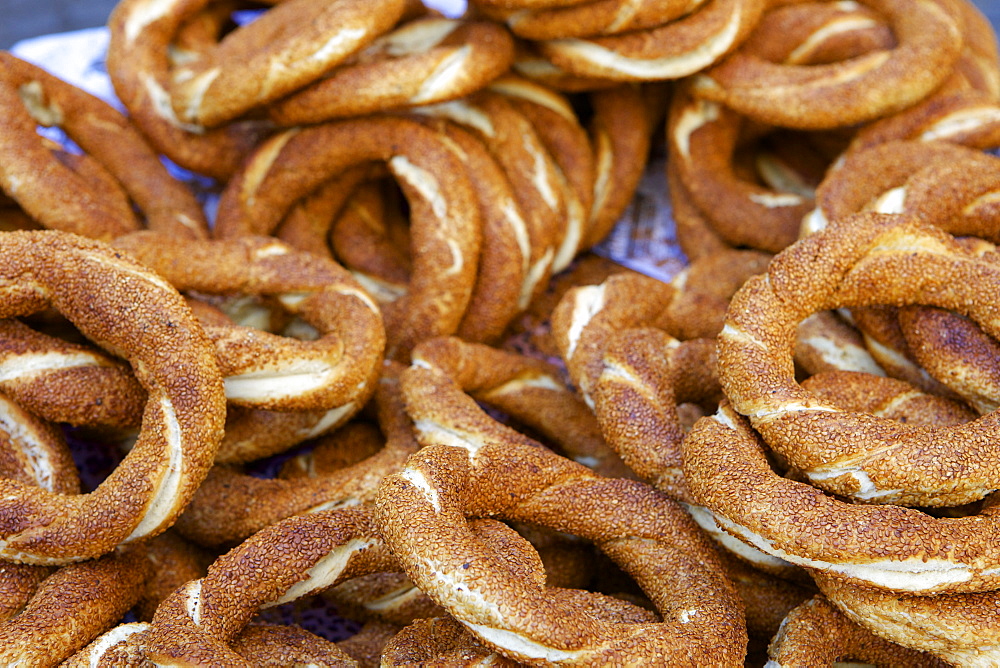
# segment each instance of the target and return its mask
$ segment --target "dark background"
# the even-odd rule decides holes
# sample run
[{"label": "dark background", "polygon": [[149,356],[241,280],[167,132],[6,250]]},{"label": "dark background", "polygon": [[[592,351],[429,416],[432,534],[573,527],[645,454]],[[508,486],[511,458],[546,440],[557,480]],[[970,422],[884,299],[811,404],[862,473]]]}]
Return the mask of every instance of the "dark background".
[{"label": "dark background", "polygon": [[[118,0],[0,0],[0,48],[7,49],[19,40],[30,37],[104,25],[110,12]],[[1000,0],[978,0],[976,3],[991,20],[995,26],[1000,25]]]}]

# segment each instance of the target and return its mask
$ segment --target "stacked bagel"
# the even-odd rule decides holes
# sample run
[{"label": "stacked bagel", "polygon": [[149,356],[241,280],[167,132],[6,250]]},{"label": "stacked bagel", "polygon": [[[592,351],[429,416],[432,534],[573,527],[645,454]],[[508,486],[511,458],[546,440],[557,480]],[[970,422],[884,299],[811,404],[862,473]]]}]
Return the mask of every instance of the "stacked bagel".
[{"label": "stacked bagel", "polygon": [[[1000,123],[1000,58],[992,28],[967,0],[831,2],[535,2],[476,0],[457,18],[410,1],[121,0],[109,19],[108,72],[121,106],[109,105],[9,53],[0,53],[0,291],[0,660],[36,665],[726,665],[817,666],[850,659],[889,665],[995,665],[998,659],[995,425],[1000,399],[1000,306],[996,305]],[[677,242],[688,265],[664,282],[594,254],[616,224],[643,213],[639,182],[652,172],[670,195]],[[78,470],[73,458],[100,450],[107,470]],[[335,611],[318,627],[299,626],[309,605]],[[68,142],[38,136],[39,125],[61,129]],[[173,166],[202,181],[197,193]]]}]

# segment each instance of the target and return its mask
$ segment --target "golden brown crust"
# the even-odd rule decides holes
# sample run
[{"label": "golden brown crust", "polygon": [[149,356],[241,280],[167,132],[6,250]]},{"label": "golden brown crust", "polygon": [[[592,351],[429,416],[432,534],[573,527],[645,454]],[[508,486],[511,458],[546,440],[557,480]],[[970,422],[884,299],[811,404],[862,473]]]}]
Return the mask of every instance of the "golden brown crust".
[{"label": "golden brown crust", "polygon": [[[877,51],[833,63],[811,66],[777,65],[752,52],[738,50],[718,64],[695,76],[693,89],[695,94],[721,103],[751,118],[774,125],[802,128],[831,128],[871,120],[903,109],[917,102],[933,91],[950,73],[962,50],[962,24],[953,3],[928,0],[917,3],[888,0],[872,0],[862,3],[879,12],[892,27],[897,43],[895,48]],[[894,90],[894,95],[885,95],[886,90]]]},{"label": "golden brown crust", "polygon": [[136,540],[162,532],[182,510],[212,464],[221,437],[225,408],[221,375],[209,340],[176,290],[142,266],[106,245],[59,232],[10,232],[0,238],[0,269],[5,283],[3,317],[27,315],[51,304],[93,342],[127,359],[148,396],[140,432],[136,444],[114,473],[90,494],[67,496],[54,494],[6,480],[2,481],[10,511],[2,531],[6,558],[39,563],[64,563],[104,554],[123,541]]},{"label": "golden brown crust", "polygon": [[116,623],[137,600],[150,572],[142,549],[130,548],[98,559],[64,566],[43,581],[32,598],[18,615],[0,625],[0,659],[10,664],[36,665],[62,661]]},{"label": "golden brown crust", "polygon": [[460,160],[439,134],[413,120],[388,116],[373,116],[362,119],[335,122],[282,133],[257,149],[242,171],[228,183],[220,202],[215,231],[217,238],[270,233],[282,220],[295,201],[308,194],[329,177],[357,164],[372,161],[388,162],[411,206],[411,254],[413,270],[407,294],[382,308],[389,340],[387,356],[403,359],[415,343],[423,338],[455,331],[468,304],[474,282],[481,239],[481,225],[471,185]]},{"label": "golden brown crust", "polygon": [[180,63],[173,69],[168,90],[171,104],[177,116],[182,122],[214,127],[232,120],[257,107],[263,106],[315,81],[380,35],[391,29],[403,14],[405,7],[403,0],[383,0],[375,4],[352,0],[334,3],[312,0],[295,0],[277,4],[251,22],[231,32],[211,50],[200,52],[188,62]]},{"label": "golden brown crust", "polygon": [[321,80],[267,106],[268,117],[277,124],[287,126],[315,123],[331,119],[438,103],[468,95],[482,88],[509,69],[514,59],[514,42],[507,29],[493,22],[421,16],[399,24],[353,56],[350,60],[328,72]]},{"label": "golden brown crust", "polygon": [[265,527],[289,516],[364,503],[371,500],[382,477],[401,468],[406,458],[418,448],[404,413],[398,387],[397,371],[387,368],[377,382],[376,399],[381,427],[385,435],[384,445],[375,452],[342,468],[319,475],[289,479],[251,476],[231,467],[216,466],[210,473],[175,526],[186,537],[204,546],[228,546],[244,540]]},{"label": "golden brown crust", "polygon": [[[159,156],[125,117],[107,103],[29,63],[8,53],[0,53],[0,104],[5,110],[0,135],[0,151],[5,156],[0,167],[0,185],[37,221],[46,227],[76,233],[106,241],[145,225],[153,229],[187,238],[208,237],[208,223],[192,192],[168,173]],[[128,200],[115,201],[94,188],[92,180],[61,164],[34,130],[38,124],[60,128],[94,160],[86,164],[101,171],[135,203],[145,220],[140,221]]]},{"label": "golden brown crust", "polygon": [[[683,511],[645,485],[633,481],[599,478],[585,468],[542,449],[534,441],[490,421],[461,389],[461,384],[441,368],[417,362],[402,375],[407,405],[425,447],[412,456],[403,472],[384,479],[375,508],[384,535],[412,580],[475,633],[483,643],[507,657],[523,661],[625,661],[630,655],[652,660],[740,664],[745,653],[746,635],[738,600],[721,573],[707,541]],[[541,585],[514,576],[478,547],[475,538],[462,530],[462,516],[472,514],[530,522],[593,540],[640,583],[666,618],[661,624],[638,624],[644,633],[621,635],[597,619],[574,614],[574,606],[546,595]],[[667,568],[675,579],[667,588],[652,571]],[[670,642],[675,633],[683,631],[685,642]],[[580,511],[566,512],[570,504]],[[475,496],[461,490],[476,490]]]},{"label": "golden brown crust", "polygon": [[214,562],[205,577],[191,582],[176,591],[160,605],[144,638],[146,657],[153,661],[183,661],[206,666],[248,666],[252,664],[234,652],[229,644],[257,613],[260,607],[306,596],[358,575],[396,569],[395,562],[378,536],[378,531],[368,512],[363,508],[323,512],[289,518],[268,527]]},{"label": "golden brown crust", "polygon": [[634,196],[644,173],[653,145],[653,136],[661,119],[657,110],[660,95],[665,97],[666,93],[655,86],[639,86],[631,84],[623,84],[588,93],[592,114],[588,128],[594,153],[595,171],[593,201],[588,225],[580,248],[590,248],[605,238],[623,214]]},{"label": "golden brown crust", "polygon": [[591,411],[570,387],[564,383],[560,369],[549,363],[509,351],[465,342],[453,337],[438,337],[424,342],[413,351],[413,362],[448,368],[471,396],[506,415],[510,422],[530,430],[563,456],[586,465],[602,475],[631,476],[630,472],[605,442]]},{"label": "golden brown crust", "polygon": [[621,3],[605,0],[590,2],[579,2],[557,7],[522,7],[517,3],[479,0],[473,3],[476,9],[495,20],[504,21],[516,35],[527,40],[542,40],[617,34],[630,31],[648,29],[676,19],[696,9],[702,4],[702,0],[646,0],[623,7]]},{"label": "golden brown crust", "polygon": [[932,656],[911,650],[887,641],[873,634],[844,616],[824,597],[816,596],[791,611],[769,647],[770,666],[829,666],[836,662],[852,659],[890,668],[923,667],[938,667],[949,665]]},{"label": "golden brown crust", "polygon": [[796,192],[781,191],[761,185],[741,175],[734,164],[736,147],[745,140],[746,118],[714,102],[692,96],[689,88],[679,88],[673,95],[668,121],[669,158],[673,163],[684,193],[703,215],[714,232],[731,246],[748,247],[774,253],[780,251],[798,238],[802,216],[812,207],[812,197]]},{"label": "golden brown crust", "polygon": [[84,345],[35,331],[20,321],[10,319],[0,322],[0,367],[3,371],[0,387],[5,394],[32,413],[51,421],[103,432],[133,431],[139,429],[139,421],[146,396],[127,364],[93,346]]},{"label": "golden brown crust", "polygon": [[884,592],[866,587],[853,586],[834,577],[819,576],[816,580],[822,592],[847,618],[876,635],[904,646],[938,657],[949,665],[988,665],[995,662],[998,656],[995,618],[996,614],[996,595],[994,591],[933,596],[902,595]]},{"label": "golden brown crust", "polygon": [[726,532],[771,555],[811,569],[834,572],[849,581],[890,590],[927,592],[976,590],[990,587],[995,577],[989,574],[999,559],[992,546],[997,528],[995,511],[986,511],[980,516],[944,520],[901,506],[844,503],[809,485],[782,477],[772,470],[766,450],[745,419],[727,407],[714,416],[697,421],[684,443],[684,473],[695,499],[714,513],[716,521]]},{"label": "golden brown crust", "polygon": [[691,75],[715,63],[744,40],[759,20],[765,4],[756,0],[717,0],[705,3],[694,11],[673,21],[668,21],[644,30],[637,30],[617,35],[545,40],[536,43],[539,53],[556,66],[574,75],[610,81],[650,81],[678,79]]},{"label": "golden brown crust", "polygon": [[[749,417],[771,447],[826,490],[861,500],[926,505],[954,505],[981,498],[993,489],[994,464],[989,447],[993,413],[966,425],[936,429],[903,426],[862,413],[839,411],[810,395],[795,383],[791,358],[796,325],[813,312],[846,306],[919,303],[953,310],[967,316],[990,331],[997,306],[968,291],[998,279],[995,264],[965,250],[948,235],[907,215],[861,214],[840,220],[834,228],[806,237],[771,261],[766,276],[752,277],[732,300],[724,329],[719,338],[720,381],[735,410]],[[961,460],[961,480],[947,470]]]},{"label": "golden brown crust", "polygon": [[206,4],[206,0],[177,0],[166,5],[148,0],[126,0],[117,4],[109,19],[108,73],[117,95],[136,124],[154,147],[179,165],[194,172],[222,180],[234,173],[251,148],[269,131],[258,122],[239,122],[209,130],[181,121],[174,112],[169,100],[170,66],[168,54],[172,40],[188,18],[194,18]]}]

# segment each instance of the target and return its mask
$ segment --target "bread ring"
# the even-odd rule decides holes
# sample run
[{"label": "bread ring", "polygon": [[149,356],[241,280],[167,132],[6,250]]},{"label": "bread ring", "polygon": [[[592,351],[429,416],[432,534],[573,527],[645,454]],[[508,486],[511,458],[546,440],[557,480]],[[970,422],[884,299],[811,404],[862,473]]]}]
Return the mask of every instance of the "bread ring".
[{"label": "bread ring", "polygon": [[36,486],[51,493],[70,495],[80,493],[80,479],[65,437],[57,427],[39,418],[0,394],[0,435],[4,436],[0,444],[0,477]]},{"label": "bread ring", "polygon": [[[469,630],[451,616],[417,620],[403,629],[386,644],[382,659],[389,665],[405,665],[421,662],[429,663],[462,662],[467,665],[474,661],[482,665],[512,667],[524,665],[485,648]],[[617,623],[654,623],[657,618],[651,610],[637,606],[624,600],[596,593],[570,589],[550,590],[550,593],[570,605],[578,606],[579,614]]]},{"label": "bread ring", "polygon": [[334,668],[355,663],[352,658],[334,643],[299,627],[256,623],[249,625],[238,634],[232,644],[233,650],[255,665],[275,667],[301,665],[317,666],[319,668]]},{"label": "bread ring", "polygon": [[1000,145],[1000,109],[995,98],[979,90],[960,89],[952,92],[936,94],[903,111],[867,124],[855,134],[848,149],[850,152],[861,151],[886,142],[904,140],[935,141],[945,141],[975,148],[990,148]]},{"label": "bread ring", "polygon": [[373,391],[383,353],[383,332],[379,311],[365,292],[338,264],[294,249],[272,238],[250,238],[196,242],[168,239],[153,233],[139,233],[119,239],[115,246],[130,253],[173,284],[178,290],[217,294],[242,294],[274,296],[292,313],[300,316],[319,333],[315,341],[301,341],[241,327],[205,327],[214,343],[224,377],[227,401],[237,405],[261,409],[313,411],[341,407],[342,411],[357,412]]},{"label": "bread ring", "polygon": [[[981,498],[994,488],[994,464],[983,448],[994,417],[992,413],[966,425],[937,430],[905,427],[860,413],[845,412],[816,399],[797,385],[792,375],[791,352],[796,324],[812,312],[845,306],[890,303],[919,303],[951,309],[969,316],[990,332],[993,306],[965,292],[965,285],[982,285],[994,279],[996,265],[964,252],[949,236],[903,215],[860,214],[838,221],[837,229],[810,235],[771,261],[766,276],[752,277],[733,298],[718,345],[720,381],[735,410],[747,416],[769,444],[818,486],[859,500],[927,505],[955,505]],[[963,481],[957,485],[953,473],[944,473],[956,461],[968,462],[969,452],[984,452],[981,462],[962,465]],[[943,281],[953,287],[928,289],[932,280]],[[907,268],[923,267],[916,276],[899,263],[902,259]],[[873,282],[871,271],[882,277]],[[820,251],[823,260],[809,254]],[[784,299],[792,290],[796,297]]]},{"label": "bread ring", "polygon": [[937,380],[916,362],[899,325],[898,311],[897,307],[875,306],[850,309],[849,316],[851,321],[861,333],[866,347],[874,360],[885,372],[887,376],[906,381],[926,392],[961,401],[959,396]]},{"label": "bread ring", "polygon": [[145,217],[145,226],[187,238],[208,237],[208,225],[201,207],[192,193],[180,182],[172,178],[159,158],[129,121],[110,105],[37,67],[8,53],[0,53],[0,103],[6,111],[0,131],[0,150],[5,156],[0,172],[0,185],[36,220],[46,227],[77,233],[106,241],[142,226],[128,200],[117,203],[103,197],[80,176],[57,161],[35,130],[37,124],[60,128],[120,184]]},{"label": "bread ring", "polygon": [[337,470],[306,478],[285,479],[251,476],[228,467],[214,467],[175,526],[180,533],[199,544],[212,547],[236,544],[273,523],[290,516],[364,503],[373,499],[377,485],[383,476],[401,468],[406,458],[418,448],[404,413],[396,376],[398,372],[389,365],[379,380],[376,395],[380,426],[385,436],[385,444],[378,451]]},{"label": "bread ring", "polygon": [[132,548],[98,559],[64,566],[43,581],[32,598],[18,615],[0,624],[0,660],[9,665],[53,665],[67,658],[117,622],[138,598],[150,571],[141,548]]},{"label": "bread ring", "polygon": [[324,124],[282,133],[260,147],[246,164],[243,171],[229,182],[221,198],[215,232],[220,239],[250,233],[268,234],[275,228],[296,200],[312,191],[330,175],[369,160],[387,162],[399,181],[411,207],[411,241],[413,268],[408,294],[382,309],[389,338],[387,357],[403,357],[419,339],[455,331],[468,304],[476,274],[476,261],[480,249],[481,227],[475,197],[460,160],[439,134],[405,118],[384,116]]},{"label": "bread ring", "polygon": [[290,0],[274,6],[250,23],[231,32],[211,51],[200,53],[198,59],[175,66],[168,91],[174,111],[182,122],[214,127],[243,115],[250,110],[281,98],[311,83],[392,28],[404,13],[404,0],[385,0],[374,6],[348,0],[333,3],[308,0]]},{"label": "bread ring", "polygon": [[802,384],[817,396],[830,403],[873,413],[885,418],[898,420],[914,425],[939,426],[955,426],[964,424],[976,418],[977,414],[962,403],[941,396],[920,391],[907,382],[891,378],[875,377],[863,372],[836,370],[816,374],[805,379]]},{"label": "bread ring", "polygon": [[223,181],[235,173],[248,153],[271,130],[257,121],[240,121],[218,128],[206,130],[200,126],[184,122],[174,112],[170,99],[171,74],[168,53],[172,40],[188,18],[192,18],[207,4],[205,0],[161,2],[157,0],[125,0],[117,3],[108,20],[109,36],[107,70],[117,96],[129,112],[130,117],[157,150],[185,169]]},{"label": "bread ring", "polygon": [[329,243],[335,258],[355,275],[381,303],[390,303],[404,293],[412,271],[405,206],[398,188],[388,179],[383,178],[359,184],[334,219],[329,231]]},{"label": "bread ring", "polygon": [[973,2],[965,0],[958,3],[958,8],[964,24],[964,43],[963,54],[956,66],[956,71],[961,74],[973,89],[981,91],[994,100],[1000,100],[1000,46],[992,23]]},{"label": "bread ring", "polygon": [[329,237],[331,230],[331,223],[344,208],[358,186],[376,176],[382,170],[368,165],[362,165],[345,171],[321,185],[313,193],[294,205],[272,234],[295,248],[329,256],[332,252],[333,241]]},{"label": "bread ring", "polygon": [[1000,165],[1000,159],[991,155],[973,152],[947,164],[932,160],[931,164],[912,173],[905,182],[881,195],[873,206],[878,210],[889,213],[902,213],[916,215],[956,235],[971,235],[995,242],[1000,241],[997,222],[1000,217],[994,193],[1000,190],[1000,183],[993,174]]},{"label": "bread ring", "polygon": [[378,621],[392,624],[397,627],[407,625],[418,619],[441,615],[444,611],[418,588],[401,572],[381,572],[355,578],[326,589],[321,595],[324,600],[330,602],[338,613],[349,619],[370,623]]},{"label": "bread ring", "polygon": [[588,232],[590,214],[592,210],[595,184],[595,157],[588,135],[568,98],[562,94],[520,77],[506,76],[490,84],[489,89],[503,94],[518,112],[527,118],[551,157],[560,188],[564,195],[566,222],[565,234],[553,260],[553,272],[563,271],[583,248],[583,237]]},{"label": "bread ring", "polygon": [[782,4],[773,7],[766,11],[751,34],[738,50],[752,53],[767,61],[795,65],[829,63],[863,55],[875,49],[892,49],[895,45],[895,35],[877,12],[864,5],[854,3],[842,4],[819,1]]},{"label": "bread ring", "polygon": [[[948,76],[961,53],[962,25],[952,3],[927,0],[915,3],[892,0],[866,0],[864,4],[882,15],[892,28],[898,44],[894,49],[880,50],[831,64],[803,66],[774,64],[750,51],[736,51],[725,60],[693,77],[693,94],[720,103],[756,120],[777,126],[815,129],[846,126],[884,116],[912,105],[930,93]],[[886,95],[884,90],[894,90],[894,95]]]},{"label": "bread ring", "polygon": [[846,504],[809,485],[781,477],[772,470],[764,447],[745,419],[727,406],[713,416],[698,421],[683,443],[684,475],[695,498],[710,510],[723,530],[763,552],[810,569],[831,572],[854,583],[896,591],[927,593],[950,591],[976,591],[997,586],[993,571],[1000,559],[992,545],[999,527],[994,509],[987,508],[977,517],[943,520],[913,509],[890,505]]},{"label": "bread ring", "polygon": [[471,633],[457,621],[450,617],[434,617],[417,620],[403,628],[386,643],[381,659],[387,665],[432,665],[432,663],[443,663],[449,665],[488,665],[503,668],[514,668],[523,664],[504,657],[481,645]]},{"label": "bread ring", "polygon": [[680,403],[710,404],[722,397],[715,371],[715,342],[708,339],[697,339],[681,343],[662,330],[652,329],[621,330],[607,342],[602,355],[603,371],[593,388],[594,410],[609,445],[641,479],[675,499],[686,502],[692,501],[682,474],[681,442],[685,434],[675,407]]},{"label": "bread ring", "polygon": [[92,340],[126,358],[149,397],[137,441],[115,473],[90,494],[66,496],[0,479],[8,520],[0,530],[4,558],[31,563],[65,563],[104,554],[122,542],[139,540],[162,532],[182,510],[212,464],[221,437],[225,408],[222,380],[211,344],[178,293],[158,276],[104,244],[59,232],[10,232],[0,238],[0,271],[6,282],[1,318],[25,315],[52,305]]},{"label": "bread ring", "polygon": [[361,507],[356,509],[328,511],[288,518],[266,528],[218,559],[210,568],[206,577],[191,582],[179,589],[160,605],[144,638],[146,659],[153,661],[185,661],[214,666],[247,666],[254,665],[234,652],[232,642],[262,607],[276,605],[311,595],[342,581],[369,573],[398,570],[395,561],[382,541],[368,511]]},{"label": "bread ring", "polygon": [[204,576],[215,557],[214,553],[203,549],[180,536],[175,530],[171,529],[157,536],[146,543],[146,557],[151,566],[151,571],[155,576],[148,579],[141,597],[135,605],[133,611],[136,618],[144,622],[151,620],[158,605],[178,588],[190,581]]},{"label": "bread ring", "polygon": [[769,666],[776,668],[783,666],[830,665],[846,659],[859,660],[888,668],[928,667],[943,668],[946,664],[932,656],[911,650],[887,641],[875,635],[846,618],[824,597],[816,596],[791,611],[769,647]]},{"label": "bread ring", "polygon": [[[232,641],[231,648],[248,665],[274,667],[297,665],[308,665],[320,668],[337,668],[357,665],[352,654],[340,647],[346,643],[332,643],[302,628],[259,623],[253,623],[246,626]],[[132,622],[117,626],[101,636],[61,664],[61,668],[141,668],[150,665],[144,654],[145,637],[152,625],[145,622]]]},{"label": "bread ring", "polygon": [[22,564],[5,563],[0,570],[0,617],[0,623],[13,617],[24,607],[34,594],[41,582],[54,572],[51,567]]},{"label": "bread ring", "polygon": [[681,88],[673,96],[668,121],[669,155],[685,194],[704,216],[711,228],[729,245],[755,248],[772,253],[780,251],[798,238],[802,216],[811,209],[812,197],[794,192],[780,192],[739,177],[733,164],[734,156],[746,119],[717,103],[691,96],[687,89]]},{"label": "bread ring", "polygon": [[628,328],[657,327],[680,339],[712,338],[720,331],[729,298],[749,277],[764,270],[770,256],[760,252],[731,250],[717,256],[708,257],[688,266],[668,283],[633,272],[612,276],[600,284],[568,290],[553,311],[551,318],[553,336],[571,377],[586,402],[593,406],[591,391],[604,370],[602,353],[611,335]]},{"label": "bread ring", "polygon": [[812,315],[803,320],[797,327],[794,357],[796,365],[802,368],[804,372],[810,376],[832,370],[858,371],[874,375],[883,376],[887,374],[867,350],[862,334],[839,316],[835,311],[823,311]]},{"label": "bread ring", "polygon": [[[36,485],[47,491],[63,494],[79,494],[80,480],[67,443],[61,432],[0,395],[0,433],[4,437],[0,444],[0,476],[32,485]],[[0,567],[0,623],[17,615],[31,599],[41,582],[53,572],[51,567],[5,562]]]},{"label": "bread ring", "polygon": [[668,161],[665,168],[667,185],[671,204],[671,215],[674,221],[678,245],[688,260],[692,262],[704,257],[713,255],[723,250],[732,248],[715,230],[703,213],[694,203],[679,175],[679,168],[675,161]]},{"label": "bread ring", "polygon": [[[720,572],[710,548],[681,509],[639,482],[597,477],[585,469],[490,421],[441,368],[416,362],[402,376],[408,407],[424,447],[412,456],[403,472],[384,478],[374,509],[384,536],[412,580],[468,628],[489,647],[519,661],[559,662],[625,661],[632,655],[651,661],[713,662],[722,665],[740,665],[745,651],[745,629],[734,593]],[[593,540],[645,586],[667,621],[657,624],[639,624],[644,633],[620,635],[624,627],[572,614],[571,607],[546,595],[541,584],[516,575],[485,553],[465,527],[464,516],[471,514],[530,522]],[[660,587],[649,568],[673,562],[682,554],[691,571],[681,567],[673,576],[698,578],[699,585]],[[685,641],[678,646],[669,642],[675,622],[685,620]],[[711,636],[710,649],[697,640],[701,623]],[[694,599],[690,587],[706,592]],[[566,512],[571,503],[580,511]],[[478,490],[474,496],[458,490]],[[641,537],[641,549],[631,537]],[[623,508],[637,501],[634,511]]]},{"label": "bread ring", "polygon": [[565,69],[556,66],[539,53],[537,46],[534,42],[519,41],[515,58],[513,69],[516,73],[540,84],[556,90],[573,93],[594,91],[615,86],[619,83],[605,78],[577,75]]},{"label": "bread ring", "polygon": [[754,0],[710,0],[688,15],[647,29],[630,32],[619,35],[545,40],[536,43],[538,53],[556,66],[574,75],[612,81],[649,81],[678,79],[694,74],[718,61],[745,39],[758,21],[764,8],[764,3]]},{"label": "bread ring", "polygon": [[900,326],[915,361],[947,387],[960,396],[980,414],[986,414],[1000,408],[998,381],[1000,381],[1000,369],[997,364],[1000,344],[967,319],[954,313],[929,307],[906,307],[899,310]]},{"label": "bread ring", "polygon": [[528,223],[520,208],[513,186],[503,169],[486,148],[474,135],[455,124],[445,122],[439,128],[442,133],[457,144],[463,155],[479,205],[482,222],[482,243],[478,266],[478,273],[468,307],[455,334],[466,340],[493,344],[499,340],[512,320],[526,308],[536,288],[537,277],[531,273],[532,250]]},{"label": "bread ring", "polygon": [[[994,182],[990,178],[971,176],[965,168],[992,170],[996,159],[977,150],[945,142],[901,140],[882,143],[863,150],[849,152],[827,175],[816,190],[816,208],[802,220],[802,233],[807,234],[827,226],[832,221],[863,210],[921,215],[930,222],[953,234],[976,234],[992,240],[998,240],[988,194]],[[915,197],[907,204],[910,180],[915,180]]]},{"label": "bread ring", "polygon": [[638,87],[629,83],[601,90],[593,91],[588,95],[593,114],[588,128],[594,152],[595,172],[593,202],[586,231],[581,244],[581,248],[590,248],[604,239],[619,220],[634,197],[645,170],[652,149],[653,135],[658,126],[660,115],[656,110],[656,98],[662,92],[655,87]]},{"label": "bread ring", "polygon": [[319,81],[269,105],[267,109],[268,117],[278,125],[287,126],[317,123],[330,119],[437,103],[471,94],[508,70],[514,61],[514,45],[512,37],[504,27],[493,22],[425,16],[398,25],[363,49],[348,62],[335,68]]}]

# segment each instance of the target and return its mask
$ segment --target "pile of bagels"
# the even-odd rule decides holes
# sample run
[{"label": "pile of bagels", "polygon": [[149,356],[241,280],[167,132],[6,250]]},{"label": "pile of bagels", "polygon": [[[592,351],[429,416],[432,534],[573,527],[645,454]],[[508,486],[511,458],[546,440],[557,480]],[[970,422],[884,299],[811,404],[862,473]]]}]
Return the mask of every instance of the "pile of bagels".
[{"label": "pile of bagels", "polygon": [[[7,51],[0,61],[0,666],[338,666],[615,665],[820,667],[848,660],[885,666],[1000,665],[1000,172],[1000,57],[993,27],[969,0],[472,0],[454,17],[414,0],[121,0],[109,17],[106,68],[117,99],[105,102]],[[639,183],[653,173],[667,193],[684,268],[666,282],[612,262],[598,248],[622,219],[644,215]]]}]

